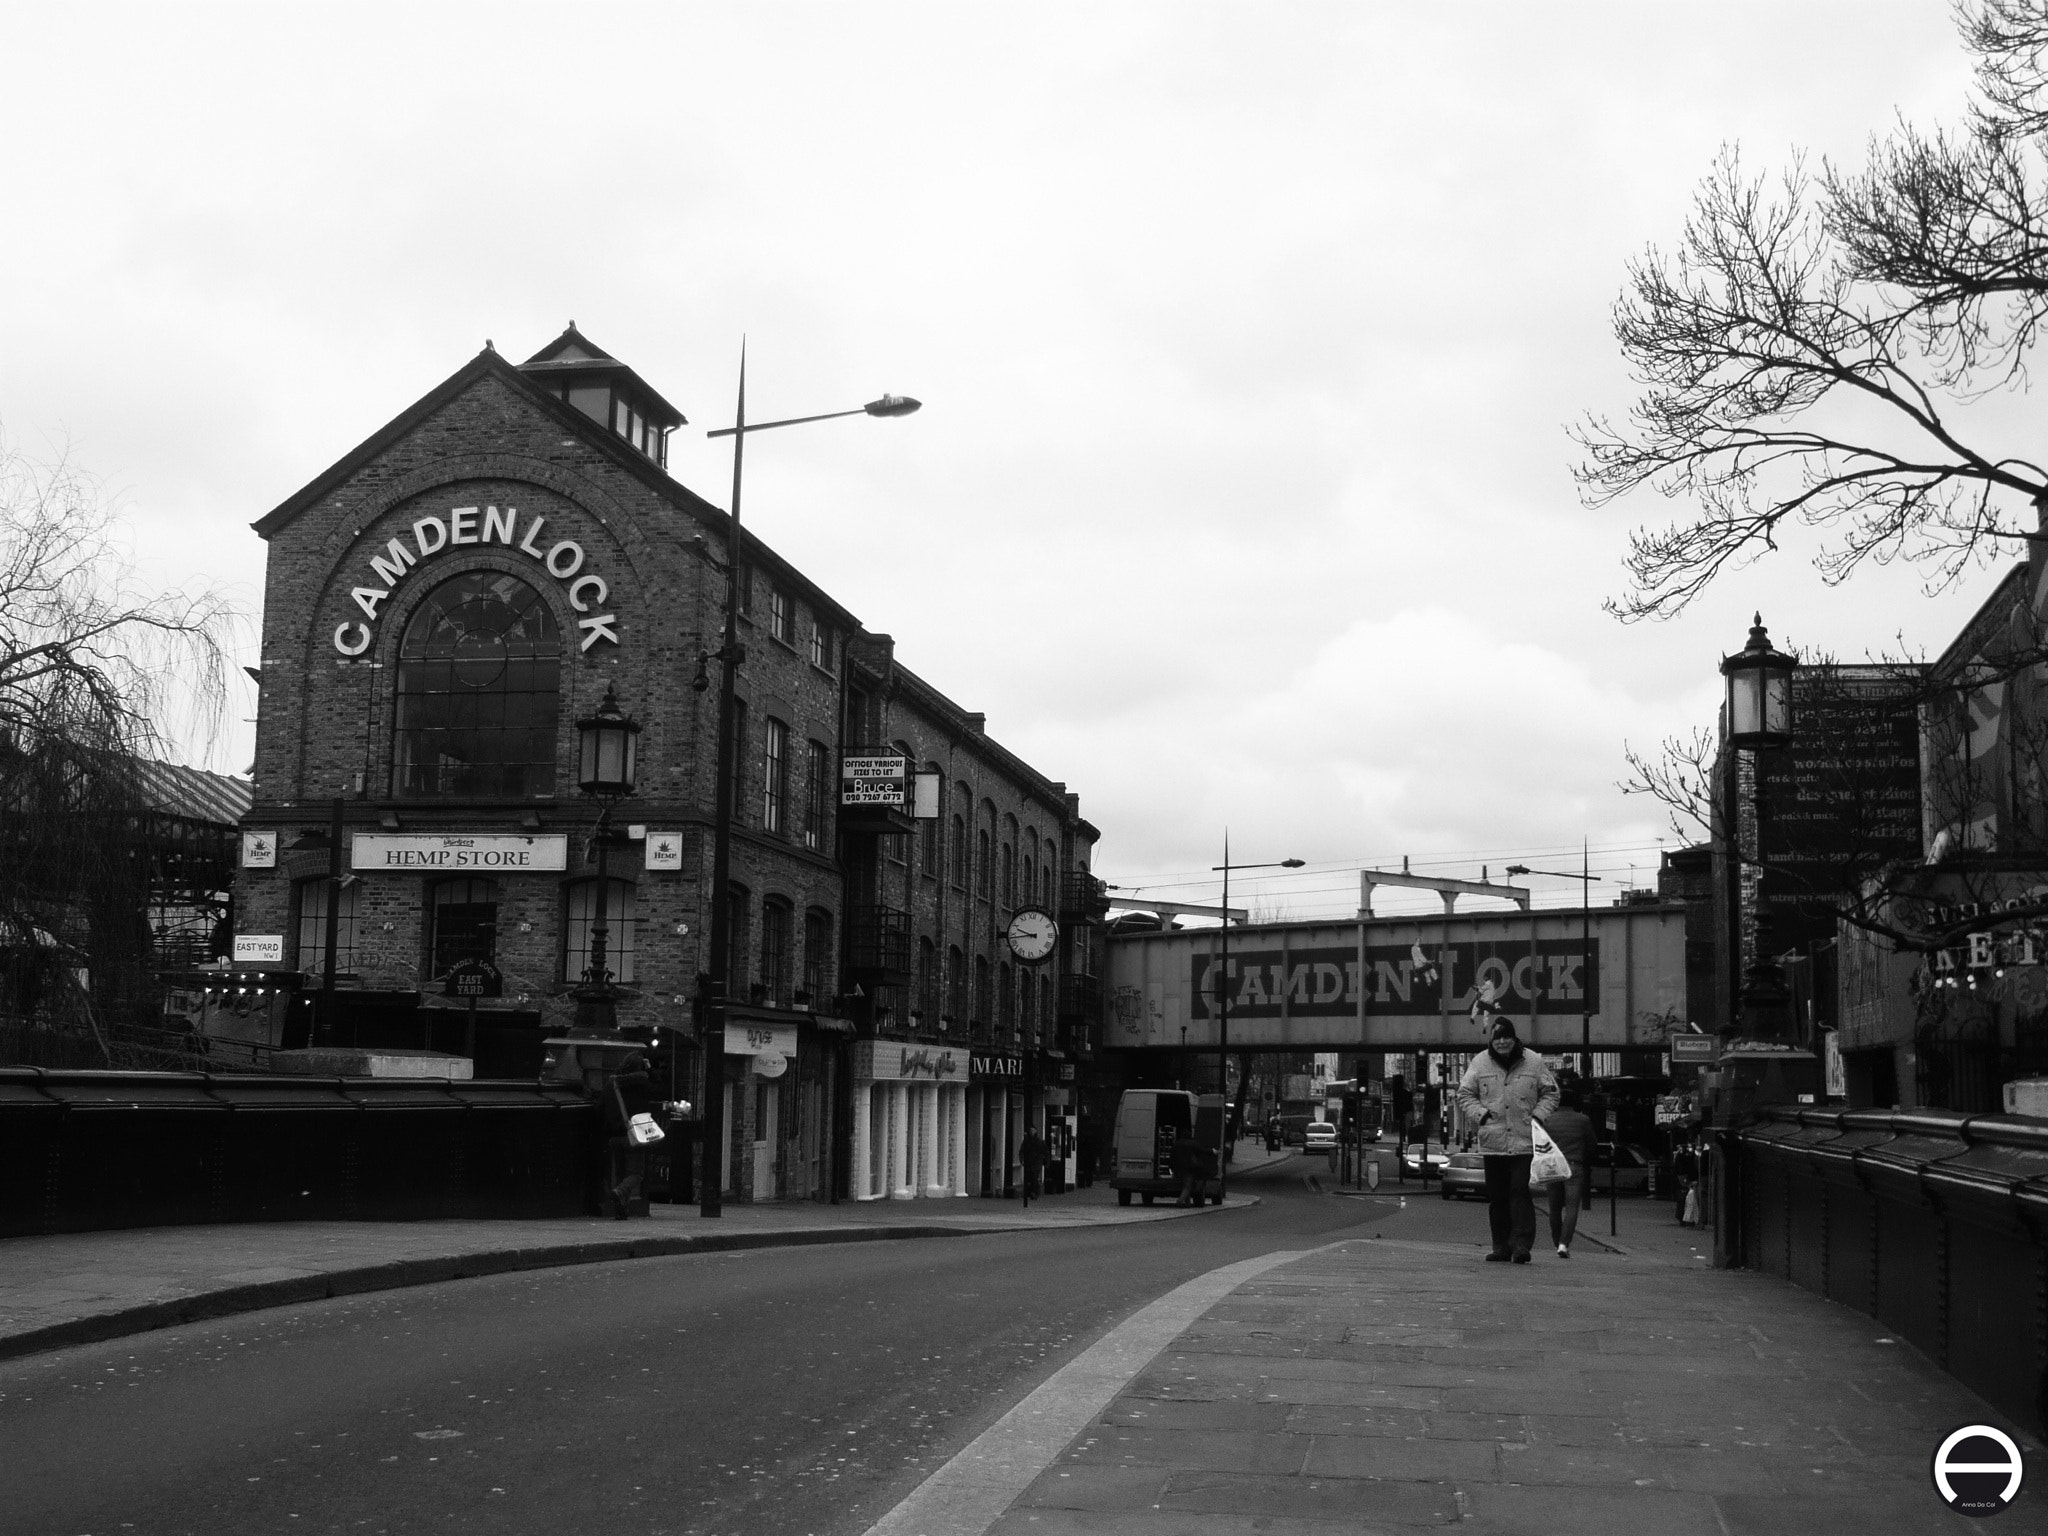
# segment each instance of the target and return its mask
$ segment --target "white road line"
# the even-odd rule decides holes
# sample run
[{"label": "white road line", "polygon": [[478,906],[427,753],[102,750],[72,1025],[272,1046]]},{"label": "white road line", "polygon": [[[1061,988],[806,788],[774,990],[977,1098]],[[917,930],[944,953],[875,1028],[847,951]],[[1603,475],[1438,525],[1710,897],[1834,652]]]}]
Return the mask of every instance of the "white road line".
[{"label": "white road line", "polygon": [[1270,1269],[1317,1250],[1280,1251],[1218,1268],[1179,1286],[1133,1314],[1049,1378],[917,1488],[910,1496],[870,1527],[865,1536],[981,1536],[1055,1457],[1182,1331],[1241,1284]]}]

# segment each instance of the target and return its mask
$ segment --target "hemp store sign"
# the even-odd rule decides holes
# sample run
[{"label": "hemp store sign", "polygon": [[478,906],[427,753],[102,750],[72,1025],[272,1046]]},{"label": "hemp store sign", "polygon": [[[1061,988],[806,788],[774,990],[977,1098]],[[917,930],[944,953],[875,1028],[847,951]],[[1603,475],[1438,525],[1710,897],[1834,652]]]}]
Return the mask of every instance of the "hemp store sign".
[{"label": "hemp store sign", "polygon": [[473,871],[512,872],[560,872],[566,869],[567,834],[379,834],[355,833],[351,843],[351,869],[360,872],[397,873],[407,871],[442,872]]},{"label": "hemp store sign", "polygon": [[599,639],[618,645],[615,613],[591,611],[608,603],[609,589],[603,577],[585,571],[586,555],[580,543],[566,539],[545,543],[542,533],[548,519],[536,513],[522,524],[515,507],[453,507],[445,517],[431,514],[413,522],[410,543],[402,536],[389,539],[382,552],[370,555],[367,562],[376,585],[358,585],[349,596],[369,621],[345,621],[334,630],[333,647],[345,657],[361,656],[370,649],[380,604],[392,596],[410,568],[441,552],[466,546],[499,545],[529,556],[565,587],[569,607],[587,616],[576,621],[582,635],[579,651],[587,652]]}]

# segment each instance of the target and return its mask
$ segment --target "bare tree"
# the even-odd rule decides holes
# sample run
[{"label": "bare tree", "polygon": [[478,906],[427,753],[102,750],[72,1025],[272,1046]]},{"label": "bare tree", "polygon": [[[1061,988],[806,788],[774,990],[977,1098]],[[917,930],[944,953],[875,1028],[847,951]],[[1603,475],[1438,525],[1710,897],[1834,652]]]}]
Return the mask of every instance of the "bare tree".
[{"label": "bare tree", "polygon": [[1922,561],[1934,587],[2036,531],[2048,501],[2048,469],[1971,439],[1958,419],[1969,400],[1992,388],[2024,386],[2027,360],[2048,315],[2048,211],[2043,205],[2048,135],[2048,6],[2041,0],[1974,0],[1956,12],[1965,41],[1979,56],[1979,98],[1964,128],[1927,137],[1903,124],[1872,140],[1862,169],[1790,167],[1776,177],[1751,175],[1731,147],[1704,180],[1675,250],[1651,248],[1631,264],[1613,328],[1641,392],[1624,422],[1589,415],[1573,432],[1585,456],[1575,471],[1585,500],[1597,507],[1647,485],[1690,506],[1668,526],[1634,531],[1626,563],[1630,588],[1608,607],[1625,621],[1679,612],[1724,570],[1773,550],[1785,524],[1820,530],[1822,575],[1839,583],[1869,559]]},{"label": "bare tree", "polygon": [[139,585],[97,488],[70,464],[40,465],[0,443],[0,1008],[22,1023],[93,1033],[105,1058],[111,1029],[150,1022],[155,1008],[148,913],[153,857],[148,841],[152,816],[135,765],[162,756],[168,729],[217,730],[225,705],[234,614],[217,593],[148,592]]}]

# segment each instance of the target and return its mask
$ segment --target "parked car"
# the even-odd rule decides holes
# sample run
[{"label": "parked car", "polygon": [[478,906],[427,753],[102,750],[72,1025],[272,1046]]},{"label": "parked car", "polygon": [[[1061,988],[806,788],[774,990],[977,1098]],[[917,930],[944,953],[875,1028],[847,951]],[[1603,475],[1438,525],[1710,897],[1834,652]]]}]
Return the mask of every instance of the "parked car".
[{"label": "parked car", "polygon": [[[1612,1169],[1613,1186],[1618,1192],[1643,1193],[1647,1191],[1649,1180],[1649,1159],[1641,1148],[1624,1144],[1621,1148],[1619,1166]],[[1608,1190],[1610,1183],[1610,1167],[1613,1163],[1613,1145],[1609,1142],[1599,1142],[1595,1148],[1589,1187],[1596,1193]]]},{"label": "parked car", "polygon": [[1440,1174],[1440,1194],[1446,1200],[1472,1195],[1483,1199],[1486,1194],[1483,1156],[1477,1152],[1461,1151],[1450,1155]]},{"label": "parked car", "polygon": [[1315,1122],[1305,1127],[1304,1152],[1334,1155],[1338,1145],[1338,1132],[1335,1126],[1325,1122]]},{"label": "parked car", "polygon": [[1402,1153],[1402,1168],[1405,1175],[1426,1181],[1438,1175],[1448,1163],[1449,1155],[1442,1143],[1434,1141],[1425,1142],[1410,1141]]}]

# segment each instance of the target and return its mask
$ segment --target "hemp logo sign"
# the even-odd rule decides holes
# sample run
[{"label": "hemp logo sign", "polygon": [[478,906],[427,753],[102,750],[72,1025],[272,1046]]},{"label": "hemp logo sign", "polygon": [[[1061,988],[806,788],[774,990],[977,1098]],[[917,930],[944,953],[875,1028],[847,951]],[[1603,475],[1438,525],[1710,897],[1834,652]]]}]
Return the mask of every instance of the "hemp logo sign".
[{"label": "hemp logo sign", "polygon": [[2025,1464],[2018,1446],[2008,1435],[1991,1426],[1971,1423],[1948,1434],[1932,1457],[1932,1478],[1938,1494],[1956,1512],[1975,1517],[1994,1515],[2007,1508],[2020,1489]]}]

